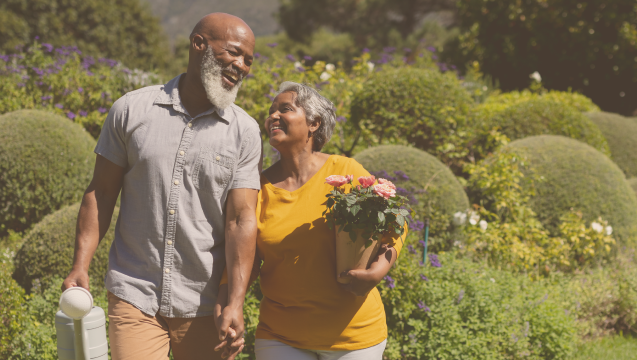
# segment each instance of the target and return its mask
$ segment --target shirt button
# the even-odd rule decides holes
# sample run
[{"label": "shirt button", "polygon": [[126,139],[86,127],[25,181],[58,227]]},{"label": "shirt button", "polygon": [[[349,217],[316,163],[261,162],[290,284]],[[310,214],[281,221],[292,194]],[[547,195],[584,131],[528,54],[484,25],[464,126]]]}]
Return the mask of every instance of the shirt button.
[{"label": "shirt button", "polygon": [[177,180],[175,180],[174,183],[175,185],[179,185],[179,181]]},{"label": "shirt button", "polygon": [[188,127],[191,128],[192,128],[192,123],[188,123]]},{"label": "shirt button", "polygon": [[220,156],[216,156],[216,160],[219,161],[220,160]]},{"label": "shirt button", "polygon": [[172,245],[173,242],[170,240],[168,240],[167,243],[168,245]]},{"label": "shirt button", "polygon": [[185,153],[183,150],[179,152],[179,153],[182,157]]},{"label": "shirt button", "polygon": [[170,273],[170,269],[166,268],[168,269],[165,269],[165,273]]},{"label": "shirt button", "polygon": [[176,210],[172,209],[170,210],[169,211],[170,215],[172,215],[176,212],[174,211]]}]

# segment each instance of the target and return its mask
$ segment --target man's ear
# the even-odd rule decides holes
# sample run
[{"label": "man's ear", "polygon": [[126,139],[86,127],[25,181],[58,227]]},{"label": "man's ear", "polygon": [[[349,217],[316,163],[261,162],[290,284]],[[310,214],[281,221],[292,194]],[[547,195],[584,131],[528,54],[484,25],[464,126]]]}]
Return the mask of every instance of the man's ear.
[{"label": "man's ear", "polygon": [[199,34],[194,34],[191,40],[191,48],[196,51],[205,51],[206,47],[206,43],[204,38]]}]

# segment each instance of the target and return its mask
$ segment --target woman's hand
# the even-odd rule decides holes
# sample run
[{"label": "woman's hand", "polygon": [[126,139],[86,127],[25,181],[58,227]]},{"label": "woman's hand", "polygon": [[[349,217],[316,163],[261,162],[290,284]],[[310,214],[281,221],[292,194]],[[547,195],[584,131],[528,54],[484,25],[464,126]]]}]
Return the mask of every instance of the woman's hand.
[{"label": "woman's hand", "polygon": [[243,333],[244,329],[243,320],[243,309],[232,309],[227,306],[228,300],[228,284],[222,284],[219,288],[218,296],[214,311],[214,315],[215,323],[220,335],[220,344],[215,347],[215,351],[219,351],[223,350],[221,357],[225,359],[232,360],[241,352],[244,346],[244,342]]},{"label": "woman's hand", "polygon": [[350,270],[342,272],[338,277],[345,279],[351,279],[350,283],[346,284],[339,283],[339,286],[345,290],[357,296],[364,296],[370,292],[375,286],[377,286],[388,272],[395,261],[397,257],[397,253],[395,249],[384,244],[382,244],[378,252],[377,257],[367,270],[360,269]]}]

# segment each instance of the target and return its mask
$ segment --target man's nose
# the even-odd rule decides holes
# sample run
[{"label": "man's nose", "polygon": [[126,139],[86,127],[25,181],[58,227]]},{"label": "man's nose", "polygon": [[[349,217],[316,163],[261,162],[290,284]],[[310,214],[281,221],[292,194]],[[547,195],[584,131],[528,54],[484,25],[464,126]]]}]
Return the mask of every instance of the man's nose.
[{"label": "man's nose", "polygon": [[238,57],[234,59],[236,60],[231,65],[240,73],[244,75],[244,76],[248,74],[250,70],[250,66],[249,66],[245,63],[243,55]]}]

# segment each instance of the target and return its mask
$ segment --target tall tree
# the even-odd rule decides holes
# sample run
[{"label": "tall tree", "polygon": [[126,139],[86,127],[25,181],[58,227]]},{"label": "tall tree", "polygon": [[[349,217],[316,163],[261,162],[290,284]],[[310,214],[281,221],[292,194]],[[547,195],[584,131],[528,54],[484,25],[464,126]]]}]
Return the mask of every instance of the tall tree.
[{"label": "tall tree", "polygon": [[152,15],[147,4],[136,0],[1,0],[0,5],[0,52],[11,52],[16,45],[28,43],[38,36],[42,42],[50,43],[56,46],[75,45],[88,55],[107,57],[119,60],[129,67],[144,69],[165,67],[171,54],[168,44],[158,19]]},{"label": "tall tree", "polygon": [[317,30],[322,27],[326,27],[337,32],[350,33],[358,46],[381,46],[388,45],[389,33],[395,28],[404,39],[420,25],[424,15],[434,11],[454,9],[454,0],[315,0],[311,1],[303,0],[283,0],[279,10],[279,20],[289,37],[295,40],[302,41],[307,39]]},{"label": "tall tree", "polygon": [[481,63],[483,71],[498,79],[503,90],[519,89],[529,86],[529,74],[538,71],[546,88],[562,90],[571,88],[587,95],[604,110],[627,114],[633,113],[637,108],[637,0],[459,0],[458,19],[463,33],[449,51],[451,60],[459,64],[477,60]]}]

